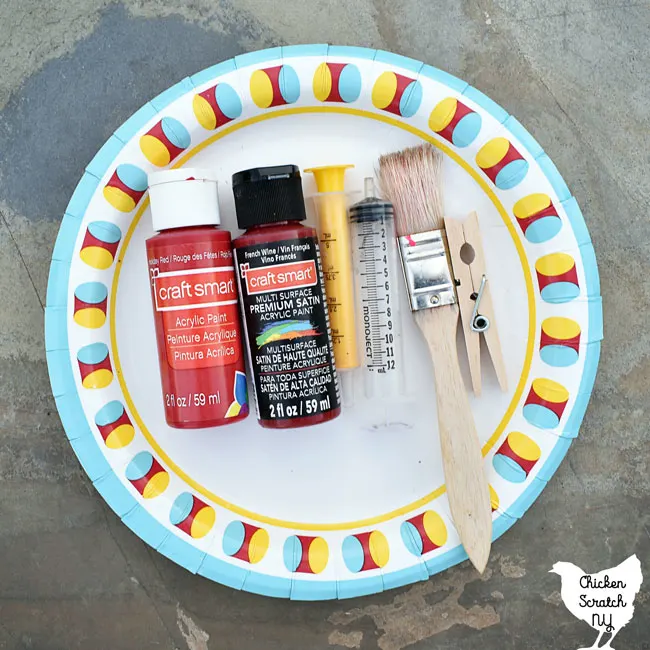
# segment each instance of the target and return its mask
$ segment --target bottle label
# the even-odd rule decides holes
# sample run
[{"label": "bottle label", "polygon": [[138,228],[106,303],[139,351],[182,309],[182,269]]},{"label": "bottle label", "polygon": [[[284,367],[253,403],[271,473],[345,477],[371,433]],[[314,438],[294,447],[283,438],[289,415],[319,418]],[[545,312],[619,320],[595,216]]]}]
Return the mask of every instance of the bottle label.
[{"label": "bottle label", "polygon": [[241,354],[237,305],[237,290],[231,251],[226,243],[220,244],[211,243],[204,251],[198,250],[196,245],[182,245],[173,247],[159,248],[149,261],[154,307],[161,322],[167,361],[175,371],[227,365],[238,362]]},{"label": "bottle label", "polygon": [[301,418],[326,412],[339,407],[340,399],[333,360],[333,353],[317,243],[314,238],[309,237],[240,247],[235,250],[240,288],[257,400],[258,418],[266,420]]}]

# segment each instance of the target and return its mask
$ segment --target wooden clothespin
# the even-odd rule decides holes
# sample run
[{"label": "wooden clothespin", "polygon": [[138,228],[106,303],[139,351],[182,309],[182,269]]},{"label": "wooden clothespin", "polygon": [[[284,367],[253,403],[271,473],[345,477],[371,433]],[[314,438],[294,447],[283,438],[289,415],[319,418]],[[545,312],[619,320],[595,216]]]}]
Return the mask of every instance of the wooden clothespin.
[{"label": "wooden clothespin", "polygon": [[[496,324],[489,281],[485,267],[485,260],[478,221],[477,212],[472,212],[464,222],[455,219],[445,218],[445,227],[454,276],[457,283],[456,288],[473,389],[476,396],[481,395],[480,338],[483,333],[501,390],[507,391],[507,380],[504,362]],[[461,250],[466,243],[471,249],[466,247],[462,254]]]}]

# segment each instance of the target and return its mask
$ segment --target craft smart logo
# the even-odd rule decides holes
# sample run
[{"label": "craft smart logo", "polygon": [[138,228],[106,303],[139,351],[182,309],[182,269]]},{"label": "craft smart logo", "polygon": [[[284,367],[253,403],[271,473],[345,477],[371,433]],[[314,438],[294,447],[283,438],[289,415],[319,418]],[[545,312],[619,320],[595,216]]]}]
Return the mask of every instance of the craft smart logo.
[{"label": "craft smart logo", "polygon": [[[577,566],[569,562],[556,562],[550,572],[561,576],[561,597],[568,610],[577,618],[586,622],[598,632],[598,636],[591,648],[604,648],[608,650],[614,650],[611,643],[621,629],[632,619],[634,612],[634,601],[643,581],[640,560],[633,555],[618,566],[593,574],[586,574]],[[600,646],[601,639],[606,634],[610,635],[604,645]]]}]

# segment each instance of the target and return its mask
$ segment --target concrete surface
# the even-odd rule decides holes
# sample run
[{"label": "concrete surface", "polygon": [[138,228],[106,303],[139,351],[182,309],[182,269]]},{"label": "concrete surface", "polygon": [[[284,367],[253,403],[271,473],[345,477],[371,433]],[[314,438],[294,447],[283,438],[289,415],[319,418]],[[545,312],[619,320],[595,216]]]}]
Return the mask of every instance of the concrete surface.
[{"label": "concrete surface", "polygon": [[[209,1],[5,0],[0,6],[0,443],[0,648],[70,649],[75,648],[265,649],[376,648],[386,650],[444,648],[573,648],[593,643],[593,631],[573,617],[560,603],[557,576],[546,573],[555,560],[571,560],[590,572],[613,566],[635,551],[650,577],[650,438],[649,429],[650,337],[647,314],[650,301],[649,138],[650,3],[597,0],[409,0]],[[513,113],[538,139],[562,172],[586,215],[599,259],[605,312],[606,339],[595,392],[581,434],[554,479],[523,520],[495,544],[488,572],[481,581],[465,564],[417,586],[354,601],[302,604],[279,602],[233,591],[194,576],[147,548],[109,511],[87,480],[65,438],[50,394],[42,341],[43,311],[50,254],[65,205],[84,167],[108,135],[141,104],[186,75],[241,52],[275,44],[325,41],[380,47],[424,60],[471,82]],[[650,602],[647,579],[634,618],[615,641],[616,648],[649,648]]]}]

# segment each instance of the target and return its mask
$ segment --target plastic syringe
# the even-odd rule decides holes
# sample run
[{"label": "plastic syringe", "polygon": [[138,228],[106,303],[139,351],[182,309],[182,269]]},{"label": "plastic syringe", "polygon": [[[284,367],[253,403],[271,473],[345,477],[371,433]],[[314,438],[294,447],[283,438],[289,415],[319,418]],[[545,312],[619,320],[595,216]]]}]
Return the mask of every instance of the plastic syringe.
[{"label": "plastic syringe", "polygon": [[345,171],[354,165],[334,165],[312,168],[304,170],[314,174],[318,192],[315,198],[318,216],[318,231],[324,281],[330,321],[336,368],[342,371],[359,367],[359,362],[355,324],[354,284],[349,226],[348,222],[347,199],[344,189],[344,179]]},{"label": "plastic syringe", "polygon": [[350,208],[354,270],[356,279],[357,317],[361,340],[360,344],[364,369],[364,391],[367,398],[384,398],[394,396],[401,392],[402,358],[401,321],[398,289],[400,269],[398,265],[393,205],[376,197],[373,178],[365,178],[365,198]]}]

